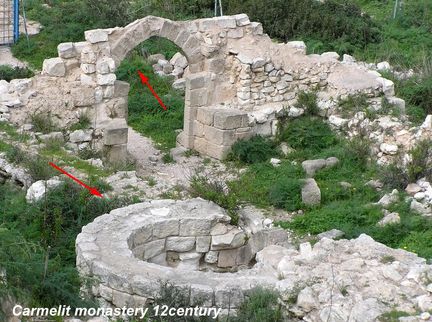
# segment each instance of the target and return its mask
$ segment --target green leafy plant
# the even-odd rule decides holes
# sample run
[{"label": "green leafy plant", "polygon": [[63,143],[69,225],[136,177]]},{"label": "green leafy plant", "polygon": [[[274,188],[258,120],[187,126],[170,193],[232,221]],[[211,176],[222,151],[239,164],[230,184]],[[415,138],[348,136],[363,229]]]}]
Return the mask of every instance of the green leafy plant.
[{"label": "green leafy plant", "polygon": [[213,202],[226,209],[231,217],[232,224],[237,224],[238,220],[238,215],[236,211],[238,204],[238,200],[234,193],[230,192],[228,188],[224,182],[214,180],[210,180],[208,177],[200,175],[193,175],[190,181],[190,193],[192,197],[200,197],[204,199],[209,200]]},{"label": "green leafy plant", "polygon": [[316,92],[310,92],[300,91],[298,94],[297,101],[295,105],[295,107],[303,109],[305,111],[305,115],[311,116],[318,115],[319,113],[319,108],[317,102],[317,96]]},{"label": "green leafy plant", "polygon": [[281,308],[278,302],[278,294],[274,291],[261,288],[256,288],[250,292],[243,303],[240,306],[237,313],[236,321],[243,322],[274,322],[283,321],[283,317]]},{"label": "green leafy plant", "polygon": [[240,140],[235,143],[232,147],[227,159],[233,161],[241,161],[239,162],[250,164],[268,161],[272,156],[278,156],[279,154],[276,143],[271,139],[256,135],[249,139]]},{"label": "green leafy plant", "polygon": [[31,116],[31,123],[33,124],[35,133],[36,132],[40,132],[46,134],[57,130],[57,126],[55,125],[51,116],[50,113],[37,113],[32,115]]},{"label": "green leafy plant", "polygon": [[317,153],[324,149],[337,144],[338,140],[336,136],[332,131],[329,125],[319,118],[315,117],[300,117],[283,124],[280,130],[278,137],[279,141],[289,142],[290,146],[295,149],[302,150],[307,154]]},{"label": "green leafy plant", "polygon": [[70,127],[70,131],[80,130],[87,129],[90,127],[91,123],[90,117],[85,113],[81,113],[78,119],[78,122],[77,122]]},{"label": "green leafy plant", "polygon": [[14,79],[19,79],[28,78],[34,76],[33,72],[27,68],[23,67],[11,67],[7,65],[0,65],[0,80],[5,80],[9,82]]},{"label": "green leafy plant", "polygon": [[358,94],[356,95],[349,95],[344,99],[343,99],[338,102],[338,106],[341,111],[343,116],[347,117],[351,116],[356,113],[361,111],[366,112],[368,112],[369,103],[368,103],[366,94]]},{"label": "green leafy plant", "polygon": [[273,186],[270,187],[268,196],[270,203],[276,207],[284,209],[288,211],[292,211],[296,210],[300,208],[302,204],[301,197],[301,193],[302,183],[299,179],[291,178],[281,178],[275,182]]},{"label": "green leafy plant", "polygon": [[408,177],[411,183],[425,176],[428,180],[432,180],[432,143],[430,140],[423,140],[418,142],[416,146],[410,150],[411,160],[407,165]]}]

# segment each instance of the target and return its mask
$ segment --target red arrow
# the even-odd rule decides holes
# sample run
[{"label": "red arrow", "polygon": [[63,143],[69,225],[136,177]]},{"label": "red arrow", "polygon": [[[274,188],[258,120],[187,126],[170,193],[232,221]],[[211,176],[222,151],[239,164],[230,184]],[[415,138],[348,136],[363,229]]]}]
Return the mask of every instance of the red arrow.
[{"label": "red arrow", "polygon": [[142,72],[138,70],[138,73],[141,79],[141,82],[147,86],[153,95],[158,101],[161,106],[164,110],[167,110],[167,108],[157,94],[149,83],[149,81],[148,77],[145,76]]},{"label": "red arrow", "polygon": [[87,185],[75,177],[51,162],[49,162],[49,165],[67,176],[82,186],[88,190],[91,194],[101,198],[103,198],[103,195],[95,188],[93,188]]}]

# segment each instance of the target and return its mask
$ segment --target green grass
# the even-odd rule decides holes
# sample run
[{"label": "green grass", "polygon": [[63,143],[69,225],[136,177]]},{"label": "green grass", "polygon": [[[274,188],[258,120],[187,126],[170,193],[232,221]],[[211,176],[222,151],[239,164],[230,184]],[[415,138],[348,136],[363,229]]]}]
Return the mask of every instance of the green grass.
[{"label": "green grass", "polygon": [[[122,62],[117,71],[117,77],[121,80],[126,81],[131,85],[131,89],[129,93],[129,111],[128,122],[130,126],[140,133],[151,138],[165,150],[175,147],[177,134],[174,130],[183,129],[184,99],[183,94],[176,90],[172,89],[170,80],[156,76],[153,72],[152,67],[135,51],[127,58]],[[154,89],[167,107],[166,111],[161,107],[156,99],[151,93],[148,88],[141,83],[137,74],[137,70],[143,72],[149,79],[150,84]]]},{"label": "green grass", "polygon": [[[45,198],[38,203],[30,205],[25,202],[25,192],[13,185],[0,185],[0,251],[0,261],[7,277],[7,285],[1,289],[0,294],[11,293],[20,301],[25,301],[30,306],[44,306],[49,307],[66,303],[74,307],[93,304],[88,300],[81,298],[79,293],[82,280],[79,278],[75,265],[75,240],[82,227],[100,215],[131,202],[127,200],[114,199],[110,200],[91,197],[87,191],[72,183],[66,183],[50,191]],[[45,259],[48,255],[47,270],[45,270]]]},{"label": "green grass", "polygon": [[241,322],[275,322],[284,321],[282,311],[278,303],[278,295],[276,291],[257,288],[252,290],[250,294],[240,306],[237,314],[236,321]]},{"label": "green grass", "polygon": [[[355,238],[362,233],[366,233],[378,241],[392,247],[406,249],[428,259],[432,259],[432,221],[410,212],[409,205],[403,201],[403,193],[399,202],[392,206],[389,210],[399,212],[402,221],[398,224],[379,227],[376,223],[383,218],[381,208],[369,205],[378,201],[386,191],[378,192],[364,183],[378,176],[380,168],[368,160],[369,143],[365,140],[358,138],[351,142],[331,133],[321,119],[314,117],[304,117],[290,122],[286,125],[293,128],[280,137],[287,138],[287,142],[296,148],[295,152],[289,154],[279,167],[273,167],[268,161],[250,165],[240,178],[229,183],[230,191],[240,202],[247,202],[263,208],[271,207],[282,208],[288,211],[303,209],[305,214],[294,218],[291,222],[279,222],[281,226],[292,230],[300,235],[311,234],[315,235],[334,228],[344,231],[346,238]],[[340,161],[336,166],[319,170],[314,176],[321,191],[321,206],[307,207],[302,204],[300,193],[302,180],[305,176],[300,163],[306,159],[327,158],[331,156],[337,157]],[[339,183],[343,181],[351,183],[351,187],[344,187]]]}]

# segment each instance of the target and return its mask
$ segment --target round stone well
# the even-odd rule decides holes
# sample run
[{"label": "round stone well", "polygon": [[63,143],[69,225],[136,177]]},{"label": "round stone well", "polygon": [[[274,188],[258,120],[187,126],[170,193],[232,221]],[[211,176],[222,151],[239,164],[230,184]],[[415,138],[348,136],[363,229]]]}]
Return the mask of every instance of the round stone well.
[{"label": "round stone well", "polygon": [[179,288],[187,289],[190,296],[190,305],[199,304],[208,307],[214,306],[225,309],[236,308],[243,300],[245,293],[257,286],[269,287],[278,281],[277,276],[262,265],[254,264],[255,254],[268,245],[286,243],[287,233],[281,229],[269,229],[253,230],[230,225],[230,218],[222,208],[213,203],[198,198],[183,201],[165,200],[158,200],[141,203],[114,210],[97,218],[90,224],[84,226],[76,241],[77,266],[81,275],[97,281],[90,291],[103,305],[121,307],[125,305],[135,307],[147,304],[158,295],[162,284],[167,283]]}]

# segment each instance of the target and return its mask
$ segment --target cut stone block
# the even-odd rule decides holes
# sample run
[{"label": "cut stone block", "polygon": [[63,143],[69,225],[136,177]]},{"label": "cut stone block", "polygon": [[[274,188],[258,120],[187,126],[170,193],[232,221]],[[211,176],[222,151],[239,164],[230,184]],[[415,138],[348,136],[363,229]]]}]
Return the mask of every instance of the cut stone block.
[{"label": "cut stone block", "polygon": [[66,71],[64,61],[60,58],[52,58],[48,59],[44,59],[43,66],[42,73],[50,76],[57,77],[61,77],[65,76]]},{"label": "cut stone block", "polygon": [[200,252],[205,253],[209,251],[211,242],[211,237],[209,236],[200,236],[196,238],[196,251],[202,253]]},{"label": "cut stone block", "polygon": [[114,83],[114,97],[127,97],[129,93],[130,88],[130,84],[126,82],[118,80],[117,79]]},{"label": "cut stone block", "polygon": [[109,163],[117,165],[125,164],[127,161],[127,144],[119,144],[121,145],[116,145],[108,146],[107,153],[106,155],[109,162]]},{"label": "cut stone block", "polygon": [[221,268],[235,267],[237,261],[238,249],[231,249],[229,250],[221,250],[219,253],[218,261],[217,266]]},{"label": "cut stone block", "polygon": [[153,241],[147,243],[143,245],[143,251],[144,251],[143,255],[143,259],[146,260],[156,256],[160,254],[164,251],[165,247],[165,239],[161,239]]},{"label": "cut stone block", "polygon": [[238,110],[227,110],[225,111],[219,111],[215,112],[214,117],[214,125],[216,128],[228,130],[226,129],[234,129],[241,128],[248,120],[248,114]]},{"label": "cut stone block", "polygon": [[204,135],[205,139],[212,143],[216,145],[220,145],[229,146],[235,142],[235,131],[233,130],[223,130],[213,127],[205,125],[204,126]]},{"label": "cut stone block", "polygon": [[70,136],[70,140],[73,144],[74,143],[88,142],[92,140],[93,130],[87,129],[89,130],[77,130],[71,133]]},{"label": "cut stone block", "polygon": [[195,237],[168,237],[166,240],[166,245],[165,247],[167,251],[186,252],[187,252],[193,249],[195,245]]},{"label": "cut stone block", "polygon": [[128,127],[125,119],[121,118],[117,118],[119,119],[114,119],[110,121],[104,130],[104,144],[108,146],[123,144],[127,143],[128,135]]},{"label": "cut stone block", "polygon": [[100,29],[95,29],[97,30],[91,30],[85,31],[85,39],[89,42],[93,44],[96,43],[108,41],[108,32],[104,30]]},{"label": "cut stone block", "polygon": [[164,221],[155,223],[154,226],[153,231],[153,235],[157,238],[165,238],[169,236],[175,236],[179,234],[179,221],[177,220],[166,220]]},{"label": "cut stone block", "polygon": [[246,236],[245,232],[235,228],[223,235],[216,235],[212,237],[211,250],[215,250],[228,249],[237,248],[245,244],[246,240]]},{"label": "cut stone block", "polygon": [[206,219],[200,220],[190,219],[186,218],[180,220],[180,228],[179,235],[182,236],[190,236],[209,235],[210,233],[211,225],[211,221]]},{"label": "cut stone block", "polygon": [[96,71],[101,74],[106,74],[113,73],[115,70],[115,62],[112,58],[104,57],[96,62]]},{"label": "cut stone block", "polygon": [[75,45],[71,42],[67,42],[69,43],[60,43],[57,48],[59,57],[69,59],[67,58],[72,58],[76,56],[76,52],[74,46]]}]

